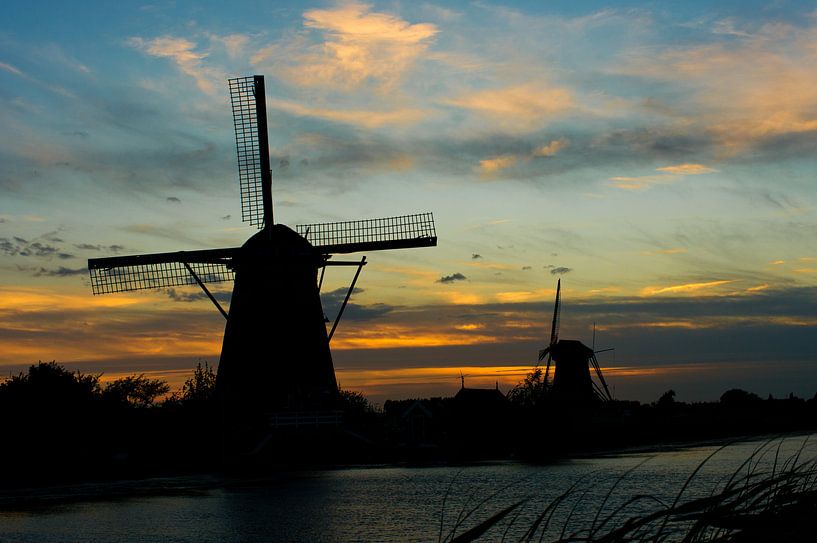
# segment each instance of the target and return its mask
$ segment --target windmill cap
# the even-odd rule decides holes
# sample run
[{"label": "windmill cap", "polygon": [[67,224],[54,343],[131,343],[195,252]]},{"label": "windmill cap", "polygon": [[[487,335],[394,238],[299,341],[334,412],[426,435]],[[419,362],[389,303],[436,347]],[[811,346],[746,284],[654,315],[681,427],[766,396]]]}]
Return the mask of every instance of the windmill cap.
[{"label": "windmill cap", "polygon": [[242,247],[242,253],[269,253],[273,252],[278,256],[320,258],[321,254],[309,241],[285,225],[281,224],[275,224],[269,229],[262,229],[246,241]]},{"label": "windmill cap", "polygon": [[556,344],[552,346],[550,350],[553,356],[557,361],[561,358],[589,358],[594,354],[593,350],[577,340],[559,340]]}]

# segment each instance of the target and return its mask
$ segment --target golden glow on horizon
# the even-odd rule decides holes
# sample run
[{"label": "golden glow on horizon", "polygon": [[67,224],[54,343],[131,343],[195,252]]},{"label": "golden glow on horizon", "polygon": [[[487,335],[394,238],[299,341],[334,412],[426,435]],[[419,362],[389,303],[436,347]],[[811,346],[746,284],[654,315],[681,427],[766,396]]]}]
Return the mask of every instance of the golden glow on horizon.
[{"label": "golden glow on horizon", "polygon": [[641,290],[641,296],[645,297],[663,294],[692,293],[697,293],[703,290],[710,289],[735,282],[731,280],[720,280],[716,281],[683,284],[664,287],[654,286],[646,287]]},{"label": "golden glow on horizon", "polygon": [[206,331],[199,336],[186,333],[131,337],[97,335],[92,332],[100,329],[93,326],[89,337],[84,330],[78,330],[75,336],[68,337],[64,334],[54,334],[48,342],[41,342],[39,334],[34,335],[31,340],[0,341],[3,359],[10,364],[27,364],[39,360],[65,362],[79,361],[126,360],[130,358],[188,356],[192,359],[200,358],[217,359],[221,348],[221,338],[219,334],[213,334]]},{"label": "golden glow on horizon", "polygon": [[477,294],[458,291],[441,292],[442,297],[449,303],[456,305],[474,305],[483,303],[483,298]]},{"label": "golden glow on horizon", "polygon": [[504,303],[512,303],[525,302],[537,300],[545,300],[550,297],[555,296],[555,290],[551,289],[537,289],[539,290],[525,291],[497,292],[495,296],[498,301]]},{"label": "golden glow on horizon", "polygon": [[[382,394],[384,390],[399,390],[400,386],[412,391],[423,385],[438,385],[446,382],[450,383],[451,393],[460,388],[460,378],[461,372],[465,377],[465,385],[469,388],[492,388],[498,384],[506,392],[524,379],[536,367],[530,365],[485,366],[456,366],[399,368],[389,369],[337,369],[336,374],[342,388],[361,390],[365,394]],[[662,377],[681,374],[699,373],[722,369],[720,364],[680,364],[664,366],[608,366],[600,368],[606,377],[621,378]]]},{"label": "golden glow on horizon", "polygon": [[36,288],[17,286],[0,287],[0,310],[42,311],[47,310],[86,309],[97,307],[113,308],[139,304],[140,300],[132,295],[120,294],[112,294],[101,296],[92,296],[90,292],[86,295],[78,295],[66,294],[49,288]]},{"label": "golden glow on horizon", "polygon": [[450,381],[453,387],[460,388],[460,372],[466,375],[466,387],[483,387],[487,385],[493,387],[497,381],[505,387],[511,387],[521,381],[533,368],[529,366],[472,366],[426,367],[383,369],[336,369],[337,378],[343,388],[355,388],[368,389],[375,388],[385,385],[400,385],[407,386]]},{"label": "golden glow on horizon", "polygon": [[350,337],[342,336],[334,336],[332,343],[332,350],[357,349],[372,349],[406,347],[430,347],[454,345],[471,345],[483,343],[494,343],[498,341],[496,337],[489,335],[449,332],[423,329],[397,325],[371,325],[363,329],[356,330]]}]

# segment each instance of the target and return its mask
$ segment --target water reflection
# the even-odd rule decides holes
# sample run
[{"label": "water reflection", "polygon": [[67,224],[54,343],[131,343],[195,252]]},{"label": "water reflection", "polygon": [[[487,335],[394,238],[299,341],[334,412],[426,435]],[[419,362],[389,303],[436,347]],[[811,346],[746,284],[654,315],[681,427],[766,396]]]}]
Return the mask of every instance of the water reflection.
[{"label": "water reflection", "polygon": [[[580,459],[544,467],[510,463],[457,468],[451,467],[404,468],[380,467],[317,471],[253,480],[231,480],[207,478],[158,479],[121,486],[122,493],[106,497],[104,484],[99,486],[96,501],[69,501],[92,493],[87,487],[56,491],[52,507],[0,512],[0,540],[27,542],[56,541],[74,542],[119,541],[125,542],[170,541],[220,542],[225,541],[437,541],[441,525],[445,535],[459,520],[468,527],[517,500],[529,498],[509,529],[507,521],[488,534],[486,540],[498,539],[507,528],[510,537],[517,540],[551,501],[575,483],[574,500],[555,515],[552,535],[555,539],[566,522],[573,527],[585,526],[602,516],[599,508],[612,487],[616,486],[602,513],[610,511],[634,494],[647,493],[670,504],[693,471],[717,447],[710,446],[651,454],[630,454],[602,458]],[[685,493],[687,497],[704,496],[728,479],[757,446],[758,442],[737,444],[717,453],[694,478]],[[782,445],[781,459],[796,451],[804,440],[791,438]],[[629,508],[630,515],[649,512],[652,502],[640,502]],[[808,442],[802,458],[812,458],[817,452],[814,445]],[[774,462],[775,447],[759,463],[768,467]],[[488,497],[487,502],[469,517],[467,513]],[[640,463],[632,474],[621,476]]]}]

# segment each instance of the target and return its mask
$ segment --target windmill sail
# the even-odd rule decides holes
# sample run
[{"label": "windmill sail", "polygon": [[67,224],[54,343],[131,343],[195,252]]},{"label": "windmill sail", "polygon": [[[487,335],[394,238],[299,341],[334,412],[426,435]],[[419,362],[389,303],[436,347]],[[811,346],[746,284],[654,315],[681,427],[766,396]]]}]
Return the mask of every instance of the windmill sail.
[{"label": "windmill sail", "polygon": [[238,250],[233,248],[193,251],[185,251],[89,259],[88,264],[93,294],[103,294],[198,284],[188,269],[186,263],[204,284],[234,280],[232,261]]},{"label": "windmill sail", "polygon": [[264,79],[262,75],[230,79],[229,84],[235,131],[243,221],[255,226],[272,225],[271,173],[269,157]]},{"label": "windmill sail", "polygon": [[557,287],[552,324],[550,340],[548,347],[544,350],[540,351],[539,360],[540,362],[547,354],[547,359],[545,377],[545,385],[547,386],[549,378],[550,367],[552,359],[552,349],[558,341],[559,311],[560,305],[560,278],[557,282]]},{"label": "windmill sail", "polygon": [[297,225],[296,231],[324,254],[333,254],[404,248],[436,246],[437,239],[434,221],[431,213],[416,214],[365,220]]}]

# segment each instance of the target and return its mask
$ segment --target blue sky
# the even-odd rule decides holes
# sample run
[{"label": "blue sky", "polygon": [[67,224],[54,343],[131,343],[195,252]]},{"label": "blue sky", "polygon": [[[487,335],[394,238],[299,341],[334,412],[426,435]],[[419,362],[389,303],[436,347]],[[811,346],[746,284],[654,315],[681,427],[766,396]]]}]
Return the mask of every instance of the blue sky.
[{"label": "blue sky", "polygon": [[[474,385],[511,384],[532,363],[546,337],[556,278],[564,283],[563,336],[589,341],[596,321],[598,341],[617,350],[602,361],[619,396],[648,400],[673,387],[681,399],[712,399],[733,385],[775,395],[817,393],[815,190],[817,123],[817,10],[809,2],[287,3],[280,2],[196,3],[7,3],[0,29],[0,192],[0,364],[13,371],[39,359],[54,359],[87,371],[151,372],[178,382],[201,358],[216,361],[223,329],[220,315],[192,289],[92,298],[84,269],[88,257],[240,245],[253,231],[241,222],[227,78],[257,73],[266,75],[276,220],[289,225],[433,211],[440,241],[437,248],[371,253],[348,315],[332,342],[340,383],[379,399],[452,392],[462,367]],[[325,285],[327,314],[351,277],[335,269]]]}]

